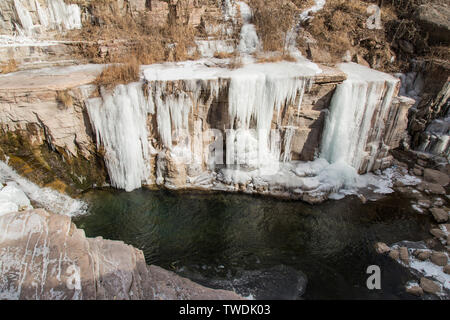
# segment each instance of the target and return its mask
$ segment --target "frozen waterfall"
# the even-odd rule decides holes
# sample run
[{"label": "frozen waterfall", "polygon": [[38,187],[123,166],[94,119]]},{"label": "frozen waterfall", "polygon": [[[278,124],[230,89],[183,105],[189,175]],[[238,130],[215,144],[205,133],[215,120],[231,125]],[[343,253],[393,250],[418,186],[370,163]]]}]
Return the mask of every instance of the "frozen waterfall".
[{"label": "frozen waterfall", "polygon": [[[20,26],[18,28],[20,35],[30,36],[34,36],[34,28],[39,27],[44,28],[39,31],[56,30],[67,30],[78,29],[82,27],[81,18],[81,11],[79,6],[75,4],[67,4],[62,0],[46,0],[44,8],[41,4],[43,3],[36,0],[31,0],[27,3],[36,10],[30,10],[25,6],[23,0],[14,0],[14,6]],[[31,13],[32,11],[36,11],[39,24],[34,25]]]},{"label": "frozen waterfall", "polygon": [[95,98],[85,101],[91,122],[96,134],[97,146],[100,150],[104,147],[104,157],[112,186],[130,191],[141,187],[142,183],[150,184],[150,154],[151,150],[148,141],[147,115],[154,112],[152,101],[144,96],[142,83],[132,83],[127,85],[118,85],[111,94],[103,90],[101,98]]},{"label": "frozen waterfall", "polygon": [[359,171],[364,160],[369,160],[368,171],[373,167],[373,159],[383,142],[381,138],[387,116],[398,80],[390,75],[353,63],[339,64],[339,68],[347,74],[348,79],[338,86],[331,102],[329,115],[326,121],[321,148],[321,156],[331,163],[344,162]]}]

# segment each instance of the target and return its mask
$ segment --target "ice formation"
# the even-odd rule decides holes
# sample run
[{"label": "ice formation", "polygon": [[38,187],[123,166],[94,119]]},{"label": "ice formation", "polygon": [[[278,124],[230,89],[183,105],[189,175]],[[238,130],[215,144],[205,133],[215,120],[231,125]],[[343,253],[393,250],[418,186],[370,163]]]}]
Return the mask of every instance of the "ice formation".
[{"label": "ice formation", "polygon": [[243,25],[242,26],[240,34],[240,41],[238,47],[239,51],[244,54],[250,54],[255,52],[260,49],[260,43],[255,27],[251,22],[252,16],[252,11],[250,7],[244,2],[236,2],[239,6],[240,11]]},{"label": "ice formation", "polygon": [[38,0],[30,1],[30,4],[36,8],[39,21],[38,25],[34,24],[29,10],[24,5],[22,0],[14,0],[14,7],[20,24],[17,28],[19,35],[26,36],[33,36],[35,32],[35,28],[39,27],[43,30],[59,30],[57,31],[66,30],[78,29],[82,27],[81,18],[81,12],[79,6],[75,4],[67,4],[62,0],[46,0],[46,7],[42,7]]},{"label": "ice formation", "polygon": [[312,18],[311,15],[311,13],[315,13],[321,10],[322,10],[326,3],[326,0],[315,0],[315,1],[314,5],[303,11],[301,13],[299,17],[299,20],[302,22]]},{"label": "ice formation", "polygon": [[321,149],[321,156],[331,163],[342,161],[356,169],[360,169],[365,159],[369,159],[367,171],[371,171],[375,156],[383,143],[382,136],[385,122],[395,91],[398,80],[387,74],[376,71],[363,66],[352,63],[339,64],[339,68],[347,74],[348,79],[338,86],[330,104],[330,112],[325,125]]},{"label": "ice formation", "polygon": [[150,154],[151,150],[148,141],[147,114],[155,112],[152,100],[145,97],[142,87],[142,83],[137,82],[126,85],[118,85],[113,92],[102,91],[102,97],[87,100],[86,105],[92,125],[95,130],[98,148],[104,147],[105,159],[111,183],[115,187],[124,189],[128,191],[141,187],[141,184],[150,184]]},{"label": "ice formation", "polygon": [[428,126],[423,134],[423,141],[419,147],[419,151],[427,152],[432,154],[447,157],[445,158],[450,159],[450,110],[445,118],[439,118],[432,121]]},{"label": "ice formation", "polygon": [[25,208],[32,208],[28,199],[32,200],[40,206],[52,212],[65,215],[74,216],[86,213],[86,203],[72,198],[66,195],[60,193],[50,188],[42,188],[22,177],[4,162],[0,160],[0,185],[7,184],[0,192],[0,212],[7,213],[6,210],[10,212]]},{"label": "ice formation", "polygon": [[[277,121],[277,126],[280,127],[280,111],[286,105],[296,104],[300,108],[304,92],[311,82],[311,78],[316,73],[312,70],[295,74],[282,69],[283,63],[268,66],[250,65],[232,72],[228,96],[230,123],[231,128],[238,131],[231,131],[227,137],[227,165],[231,166],[235,164],[257,168],[275,165],[275,170],[281,156],[281,139],[276,135],[277,131],[271,132],[273,118],[275,113]],[[290,159],[290,144],[287,149],[283,158]],[[287,141],[292,132],[288,130]],[[256,125],[251,129],[251,121]]]}]

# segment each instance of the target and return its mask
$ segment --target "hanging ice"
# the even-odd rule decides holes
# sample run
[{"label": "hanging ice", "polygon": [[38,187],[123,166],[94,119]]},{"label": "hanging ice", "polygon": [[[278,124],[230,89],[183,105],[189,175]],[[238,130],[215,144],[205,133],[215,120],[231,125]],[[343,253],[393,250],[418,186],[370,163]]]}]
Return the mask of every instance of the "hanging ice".
[{"label": "hanging ice", "polygon": [[382,135],[387,114],[389,110],[398,80],[390,75],[352,63],[338,65],[347,75],[348,79],[338,86],[333,96],[330,107],[330,113],[326,121],[321,148],[321,156],[331,163],[342,161],[360,171],[364,159],[369,161],[366,171],[370,171],[373,166],[374,159],[382,143]]},{"label": "hanging ice", "polygon": [[112,93],[103,92],[102,98],[87,99],[86,104],[90,119],[95,131],[98,148],[104,148],[105,154],[105,160],[112,186],[130,191],[141,187],[142,183],[150,184],[150,147],[148,141],[147,116],[153,111],[152,101],[144,96],[141,83],[132,83],[127,85],[118,85]]},{"label": "hanging ice", "polygon": [[[291,65],[294,69],[288,69],[289,64],[280,63],[265,65],[249,65],[242,69],[232,72],[228,96],[230,123],[231,129],[239,129],[238,133],[231,132],[227,140],[227,163],[230,167],[235,164],[242,164],[255,168],[272,167],[275,171],[280,160],[281,144],[280,137],[271,132],[273,119],[275,118],[278,126],[282,107],[297,103],[300,107],[303,94],[312,76],[316,73],[307,67],[302,68],[298,66],[301,71],[295,70],[295,65]],[[285,153],[285,159],[291,156]],[[246,133],[241,133],[245,129]],[[247,158],[247,162],[242,160]]]},{"label": "hanging ice", "polygon": [[67,30],[78,29],[82,27],[81,18],[81,11],[78,5],[74,4],[67,4],[62,0],[46,0],[46,8],[43,8],[41,4],[38,0],[34,0],[34,5],[36,9],[39,20],[38,24],[34,24],[29,10],[23,5],[23,0],[14,0],[14,6],[20,25],[18,28],[19,33],[28,36],[33,36],[33,32],[35,28],[41,26],[45,30],[50,30],[63,29]]},{"label": "hanging ice", "polygon": [[237,2],[238,6],[239,5],[241,16],[243,23],[240,34],[240,40],[238,48],[240,52],[246,54],[250,54],[255,52],[259,49],[260,45],[258,36],[256,32],[255,26],[251,23],[252,15],[252,11],[250,7],[246,3],[242,2]]}]

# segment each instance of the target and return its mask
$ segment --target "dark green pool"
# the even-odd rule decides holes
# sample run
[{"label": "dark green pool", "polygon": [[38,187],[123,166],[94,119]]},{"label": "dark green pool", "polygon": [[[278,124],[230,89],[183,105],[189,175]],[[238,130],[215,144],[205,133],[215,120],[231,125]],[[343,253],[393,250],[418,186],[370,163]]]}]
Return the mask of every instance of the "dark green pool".
[{"label": "dark green pool", "polygon": [[[390,196],[378,201],[364,204],[354,197],[313,206],[297,201],[287,201],[239,194],[155,191],[141,189],[130,193],[114,190],[95,190],[85,195],[85,199],[90,203],[90,213],[74,220],[78,227],[83,228],[88,236],[101,236],[105,238],[121,240],[142,249],[148,262],[174,271],[207,286],[218,288],[234,289],[244,295],[252,294],[256,298],[270,298],[291,299],[298,298],[293,284],[303,273],[308,281],[303,299],[412,299],[404,291],[404,282],[414,279],[406,269],[384,256],[376,255],[372,245],[377,241],[391,243],[403,240],[417,241],[426,238],[429,228],[429,219],[413,210],[408,199]],[[368,290],[366,286],[366,267],[376,264],[381,268],[381,290]]]}]

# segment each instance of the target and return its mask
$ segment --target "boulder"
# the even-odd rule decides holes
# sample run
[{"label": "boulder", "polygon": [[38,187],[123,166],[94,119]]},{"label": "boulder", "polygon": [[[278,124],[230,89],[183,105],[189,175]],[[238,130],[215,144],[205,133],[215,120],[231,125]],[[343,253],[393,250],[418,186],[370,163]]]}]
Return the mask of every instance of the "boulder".
[{"label": "boulder", "polygon": [[420,207],[425,208],[430,208],[431,206],[431,201],[426,199],[422,199],[424,200],[419,200],[417,203]]},{"label": "boulder", "polygon": [[434,228],[430,230],[430,233],[437,238],[444,238],[445,240],[446,236],[445,232],[440,229],[436,228]]},{"label": "boulder", "polygon": [[429,41],[435,44],[450,43],[450,6],[444,1],[428,1],[428,2],[417,7],[414,13],[413,18],[429,36]]},{"label": "boulder", "polygon": [[400,259],[404,264],[409,265],[409,256],[408,249],[405,247],[400,247],[399,249],[399,253]]},{"label": "boulder", "polygon": [[424,277],[423,276],[420,280],[420,286],[423,290],[424,292],[434,294],[438,293],[440,290],[440,285],[431,280],[428,279]]},{"label": "boulder", "polygon": [[443,269],[443,270],[446,274],[450,274],[450,265],[446,265]]},{"label": "boulder", "polygon": [[431,251],[419,251],[419,252],[416,257],[419,259],[419,260],[424,261],[430,258],[431,254]]},{"label": "boulder", "polygon": [[118,300],[169,299],[242,299],[236,293],[228,291],[209,289],[156,266],[147,266],[142,251],[120,241],[106,240],[100,237],[87,239],[83,230],[77,228],[68,216],[49,213],[41,209],[6,214],[0,217],[0,226],[9,226],[2,229],[2,236],[0,240],[0,265],[9,267],[0,268],[0,299],[43,300],[79,300],[83,299]]},{"label": "boulder", "polygon": [[426,168],[423,175],[426,182],[437,184],[444,186],[448,185],[450,181],[450,179],[448,175],[442,172],[435,170],[427,168]]},{"label": "boulder", "polygon": [[400,40],[398,43],[401,50],[407,53],[412,54],[414,53],[414,46],[409,42],[404,40]]},{"label": "boulder", "polygon": [[435,264],[439,266],[446,266],[448,261],[447,255],[445,254],[446,253],[433,251],[430,257],[430,260]]},{"label": "boulder", "polygon": [[398,249],[394,249],[389,252],[389,257],[390,257],[394,260],[398,260],[399,258],[399,251]]},{"label": "boulder", "polygon": [[389,246],[382,242],[377,242],[375,245],[375,249],[377,253],[382,254],[389,252],[390,250]]},{"label": "boulder", "polygon": [[448,211],[442,208],[433,208],[430,210],[435,220],[439,223],[443,223],[448,221],[449,219],[449,215]]},{"label": "boulder", "polygon": [[415,296],[422,296],[423,294],[423,290],[420,286],[416,285],[409,287],[406,288],[406,292]]},{"label": "boulder", "polygon": [[5,200],[0,199],[0,216],[9,213],[19,211],[19,206],[16,204],[12,202]]},{"label": "boulder", "polygon": [[429,194],[445,195],[445,190],[441,185],[427,182],[423,182],[416,186],[419,191],[423,191]]}]

